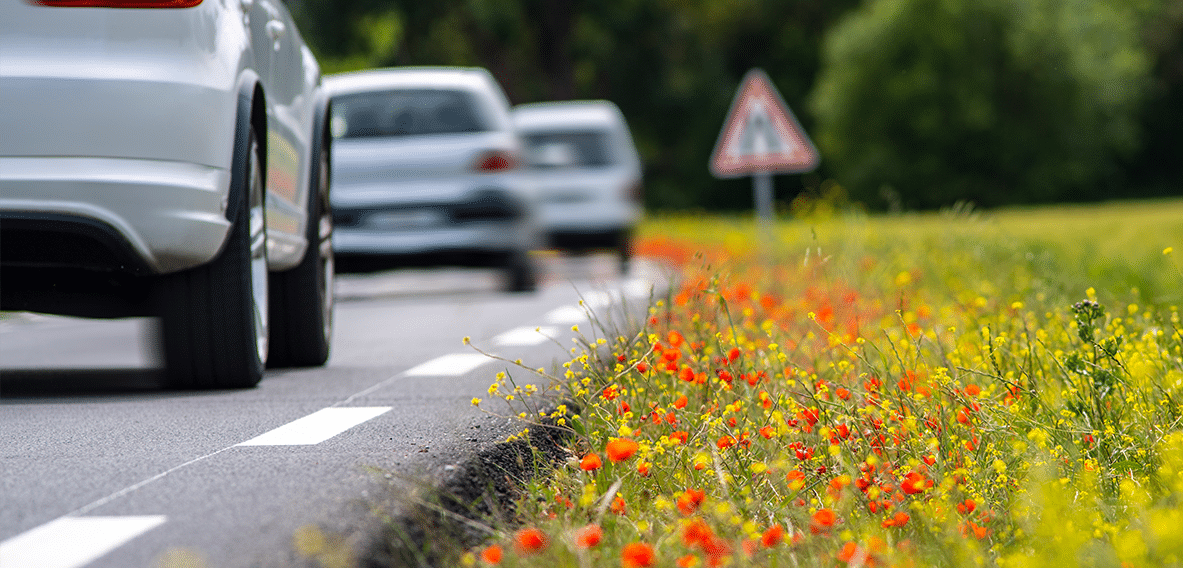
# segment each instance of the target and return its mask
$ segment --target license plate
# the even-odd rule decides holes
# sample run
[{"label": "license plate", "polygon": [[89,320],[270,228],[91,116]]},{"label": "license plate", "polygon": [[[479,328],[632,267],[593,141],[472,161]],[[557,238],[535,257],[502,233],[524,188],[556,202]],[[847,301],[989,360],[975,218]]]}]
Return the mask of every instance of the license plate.
[{"label": "license plate", "polygon": [[442,211],[423,209],[418,210],[382,212],[372,214],[367,218],[367,223],[371,228],[382,229],[412,229],[429,227],[441,224],[445,220]]}]

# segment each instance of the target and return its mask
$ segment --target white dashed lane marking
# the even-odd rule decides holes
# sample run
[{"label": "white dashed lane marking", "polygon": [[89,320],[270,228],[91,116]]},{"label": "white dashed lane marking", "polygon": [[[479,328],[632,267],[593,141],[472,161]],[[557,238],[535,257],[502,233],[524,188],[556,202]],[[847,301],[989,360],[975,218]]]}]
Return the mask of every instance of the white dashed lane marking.
[{"label": "white dashed lane marking", "polygon": [[584,303],[593,310],[597,310],[609,307],[617,300],[618,295],[610,292],[597,290],[590,292],[584,296]]},{"label": "white dashed lane marking", "polygon": [[329,407],[291,422],[245,442],[238,444],[239,446],[309,445],[314,445],[329,439],[351,428],[389,411],[392,407],[359,407],[349,408]]},{"label": "white dashed lane marking", "polygon": [[428,361],[410,369],[405,372],[405,376],[459,376],[476,369],[476,368],[493,360],[489,356],[478,353],[455,353],[442,356]]},{"label": "white dashed lane marking", "polygon": [[587,315],[584,309],[576,306],[563,306],[550,311],[543,317],[548,323],[561,325],[566,324],[568,325],[581,323],[587,321]]},{"label": "white dashed lane marking", "polygon": [[165,522],[166,516],[154,515],[150,516],[90,517],[62,517],[4,541],[0,543],[0,564],[5,568],[76,568],[88,564],[127,542]]},{"label": "white dashed lane marking", "polygon": [[538,345],[551,340],[557,332],[556,327],[544,326],[537,327],[526,327],[516,328],[503,333],[493,338],[493,343],[498,346],[506,347],[513,346],[531,346]]},{"label": "white dashed lane marking", "polygon": [[625,283],[623,289],[624,293],[633,298],[648,298],[654,291],[654,283],[644,279],[632,279]]}]

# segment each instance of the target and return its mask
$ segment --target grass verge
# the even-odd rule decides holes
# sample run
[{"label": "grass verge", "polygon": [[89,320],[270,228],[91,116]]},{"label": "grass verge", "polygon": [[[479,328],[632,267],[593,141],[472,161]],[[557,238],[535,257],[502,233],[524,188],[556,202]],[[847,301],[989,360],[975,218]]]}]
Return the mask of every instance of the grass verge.
[{"label": "grass verge", "polygon": [[[574,404],[556,407],[545,418],[569,435],[550,475],[521,477],[512,515],[491,516],[485,538],[453,559],[464,565],[545,566],[1013,566],[1176,566],[1183,562],[1183,335],[1178,311],[1183,275],[1173,250],[1183,244],[1183,201],[978,213],[962,209],[933,214],[876,218],[836,211],[826,203],[798,202],[795,219],[778,224],[774,248],[761,251],[751,223],[721,218],[677,218],[653,220],[641,234],[641,252],[673,260],[685,268],[680,288],[652,308],[644,330],[607,343],[608,354],[582,353],[553,380]],[[537,406],[499,379],[490,395]]]}]

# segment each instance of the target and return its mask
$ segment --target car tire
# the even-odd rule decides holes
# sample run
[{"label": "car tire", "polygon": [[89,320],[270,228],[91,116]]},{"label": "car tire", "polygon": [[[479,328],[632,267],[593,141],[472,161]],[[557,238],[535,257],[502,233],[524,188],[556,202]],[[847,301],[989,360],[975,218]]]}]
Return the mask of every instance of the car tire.
[{"label": "car tire", "polygon": [[513,293],[525,293],[537,290],[538,282],[538,268],[533,258],[526,251],[510,252],[505,268],[506,276],[506,291]]},{"label": "car tire", "polygon": [[330,174],[328,149],[323,143],[314,161],[316,166],[312,179],[317,180],[310,189],[309,218],[307,237],[309,245],[301,263],[294,268],[271,275],[270,354],[267,365],[272,368],[321,366],[327,361],[331,345],[333,318],[333,287],[335,267],[332,245],[332,219],[328,189]]},{"label": "car tire", "polygon": [[167,385],[174,388],[251,388],[261,380],[268,352],[268,283],[263,178],[256,132],[252,128],[236,142],[236,156],[233,166],[228,208],[231,230],[223,249],[214,260],[204,265],[162,277],[159,289],[160,332]]},{"label": "car tire", "polygon": [[617,237],[616,253],[618,257],[620,274],[623,276],[628,274],[632,259],[632,239],[629,230],[622,230]]}]

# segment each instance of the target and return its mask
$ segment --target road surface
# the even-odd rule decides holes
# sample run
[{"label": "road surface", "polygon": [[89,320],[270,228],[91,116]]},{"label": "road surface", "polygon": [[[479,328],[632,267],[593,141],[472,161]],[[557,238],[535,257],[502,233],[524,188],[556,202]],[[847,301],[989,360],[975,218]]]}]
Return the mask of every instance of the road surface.
[{"label": "road surface", "polygon": [[[589,338],[604,334],[588,322],[589,309],[601,323],[641,320],[652,294],[664,296],[667,278],[663,271],[641,259],[627,276],[618,275],[613,258],[547,258],[546,278],[537,294],[501,294],[496,272],[454,269],[405,271],[340,276],[332,355],[326,368],[270,371],[255,390],[169,391],[157,387],[158,362],[148,344],[151,320],[86,320],[19,314],[0,322],[0,567],[72,568],[293,566],[307,564],[293,546],[294,538],[314,525],[330,534],[355,535],[393,485],[428,476],[521,429],[521,424],[471,407],[472,397],[489,398],[486,390],[499,370],[509,369],[517,379],[529,375],[461,344],[466,335],[477,346],[510,360],[520,358],[531,367],[554,368],[568,357],[576,325]],[[504,410],[495,400],[482,406]]]}]

